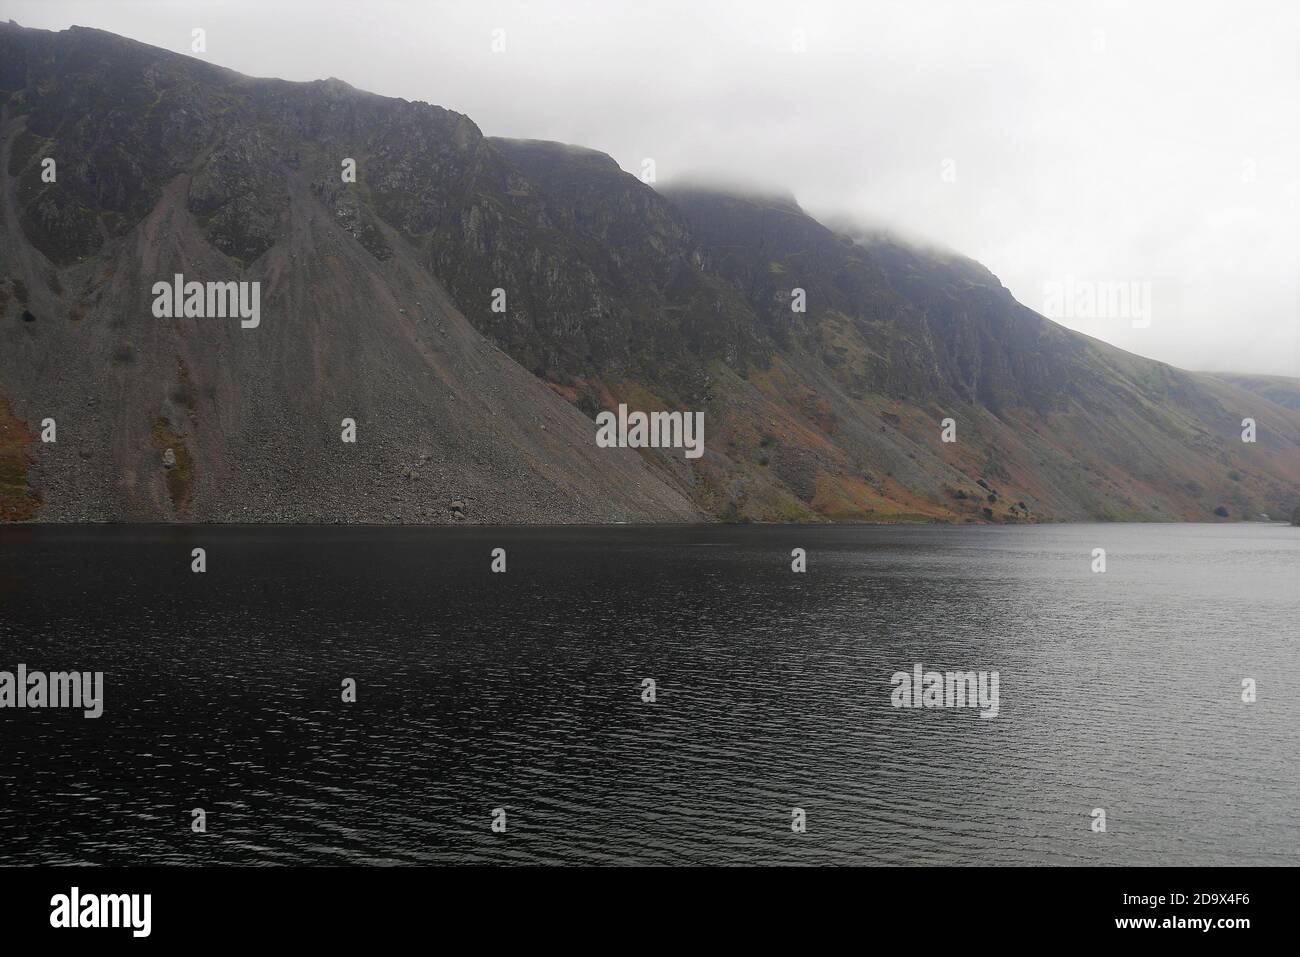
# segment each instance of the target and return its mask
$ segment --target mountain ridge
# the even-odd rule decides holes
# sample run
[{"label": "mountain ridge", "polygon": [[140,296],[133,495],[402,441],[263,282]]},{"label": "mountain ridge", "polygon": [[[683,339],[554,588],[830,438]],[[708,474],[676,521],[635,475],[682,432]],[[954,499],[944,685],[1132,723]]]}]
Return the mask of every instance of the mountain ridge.
[{"label": "mountain ridge", "polygon": [[[220,477],[240,473],[244,498],[268,503],[263,520],[403,521],[871,521],[1210,520],[1289,514],[1300,501],[1300,414],[1235,384],[1137,357],[1054,324],[1018,303],[991,272],[968,258],[918,249],[878,234],[846,235],[777,197],[740,197],[682,183],[653,190],[595,149],[487,136],[463,113],[359,91],[340,81],[262,80],[83,27],[57,34],[0,26],[6,185],[0,278],[0,484],[7,518],[237,520],[251,512],[221,491]],[[272,332],[197,335],[151,318],[145,291],[177,265],[225,279],[261,277]],[[693,464],[666,450],[596,450],[590,420],[621,403],[646,410],[704,410],[707,454]],[[32,440],[47,409],[79,416],[36,372],[72,354],[68,390],[87,408],[106,393],[125,397],[111,427],[132,437],[75,451]],[[332,438],[343,415],[382,395],[364,432],[385,449],[365,470]],[[156,460],[167,442],[186,447],[193,487],[178,499],[175,476]],[[60,153],[58,189],[40,183],[40,159]],[[469,368],[498,384],[491,402],[463,380]],[[273,436],[246,423],[268,413],[292,422]],[[1239,440],[1244,417],[1258,419],[1257,442]],[[431,491],[419,476],[443,468],[445,485]],[[356,160],[356,183],[340,181],[339,163]],[[107,462],[103,484],[77,463]],[[957,442],[941,442],[941,421],[955,420]],[[791,310],[795,289],[804,290],[806,312]],[[450,435],[425,423],[461,423]]]}]

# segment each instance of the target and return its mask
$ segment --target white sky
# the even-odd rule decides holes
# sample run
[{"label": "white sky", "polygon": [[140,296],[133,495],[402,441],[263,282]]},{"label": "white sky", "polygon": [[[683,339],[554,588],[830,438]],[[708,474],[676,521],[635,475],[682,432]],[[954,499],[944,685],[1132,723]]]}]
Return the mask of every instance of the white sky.
[{"label": "white sky", "polygon": [[[1293,0],[1024,0],[777,2],[558,0],[420,2],[267,0],[207,3],[154,0],[0,0],[0,17],[36,27],[94,26],[188,54],[192,27],[207,30],[207,60],[250,74],[302,80],[332,76],[381,94],[424,100],[466,113],[488,134],[555,139],[602,149],[633,173],[651,156],[660,182],[699,172],[788,189],[814,214],[843,214],[942,244],[983,262],[1026,304],[1042,312],[1048,283],[1150,283],[1151,322],[1143,329],[1124,317],[1059,319],[1065,324],[1138,353],[1190,368],[1300,375],[1300,218],[1297,214],[1297,172],[1300,167],[1300,5]],[[495,29],[505,30],[505,52],[491,50]],[[804,53],[794,51],[797,30],[807,39]]]}]

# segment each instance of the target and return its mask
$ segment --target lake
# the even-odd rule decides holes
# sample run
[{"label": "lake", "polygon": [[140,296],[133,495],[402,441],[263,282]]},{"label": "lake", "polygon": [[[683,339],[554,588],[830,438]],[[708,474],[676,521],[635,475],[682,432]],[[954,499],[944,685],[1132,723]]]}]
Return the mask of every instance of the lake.
[{"label": "lake", "polygon": [[[50,708],[0,709],[0,863],[630,863],[1300,865],[1300,528],[1261,524],[1154,525],[478,528],[69,526],[0,528],[0,670],[103,671],[103,716]],[[971,707],[895,708],[892,675],[924,670],[999,673],[996,717]],[[807,550],[807,573],[791,572],[792,548]],[[207,572],[190,571],[194,547],[206,549]],[[491,572],[492,549],[506,549],[506,573]],[[193,808],[205,810],[206,833],[192,832]],[[1242,702],[1244,678],[1256,680],[1257,701]],[[1093,572],[1093,549],[1106,549],[1106,572]],[[342,701],[344,678],[355,680],[356,702]],[[1093,831],[1094,809],[1105,810],[1106,832]],[[492,831],[496,809],[504,809],[505,833]],[[797,807],[807,831],[791,829]]]}]

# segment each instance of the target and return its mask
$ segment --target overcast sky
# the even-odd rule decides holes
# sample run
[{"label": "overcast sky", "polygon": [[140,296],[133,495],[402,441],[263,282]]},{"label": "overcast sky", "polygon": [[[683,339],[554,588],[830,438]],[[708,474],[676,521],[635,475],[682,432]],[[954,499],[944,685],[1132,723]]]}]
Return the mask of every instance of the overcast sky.
[{"label": "overcast sky", "polygon": [[1209,2],[1138,0],[825,2],[557,0],[423,2],[78,0],[2,0],[3,15],[35,27],[94,26],[188,54],[193,27],[207,30],[207,60],[251,74],[302,80],[334,76],[380,94],[424,100],[466,113],[489,135],[556,139],[602,149],[633,173],[652,157],[659,183],[698,173],[788,189],[813,214],[842,214],[944,245],[984,262],[1027,306],[1046,312],[1067,281],[1081,297],[1096,283],[1133,283],[1137,306],[1149,290],[1151,314],[1089,316],[1086,298],[1055,305],[1058,321],[1132,351],[1190,368],[1300,375],[1300,216],[1297,207],[1300,18],[1295,0]]}]

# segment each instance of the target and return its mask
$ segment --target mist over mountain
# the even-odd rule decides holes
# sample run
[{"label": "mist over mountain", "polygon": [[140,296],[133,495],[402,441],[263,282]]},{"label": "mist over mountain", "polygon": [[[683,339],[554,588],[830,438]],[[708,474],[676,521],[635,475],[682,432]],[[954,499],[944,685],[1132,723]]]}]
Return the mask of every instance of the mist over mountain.
[{"label": "mist over mountain", "polygon": [[[787,195],[693,182],[653,189],[600,152],[557,143],[484,137],[471,118],[436,106],[370,95],[335,79],[306,83],[256,79],[96,30],[40,31],[0,25],[0,144],[4,174],[0,236],[0,511],[7,520],[375,521],[379,522],[858,521],[1222,520],[1289,515],[1300,502],[1300,413],[1285,390],[1183,371],[1064,329],[1017,302],[993,274],[972,260],[848,223],[822,224]],[[674,449],[597,448],[594,416],[618,408],[705,413],[705,454],[691,461]],[[179,273],[189,281],[261,283],[260,324],[250,329],[229,318],[156,318],[153,287]],[[356,422],[357,442],[339,441],[343,419]],[[57,423],[57,442],[40,441],[45,419]],[[45,181],[45,159],[57,160],[57,180]],[[1254,441],[1243,441],[1243,419],[1254,421]],[[356,182],[339,175],[351,159]]]}]

